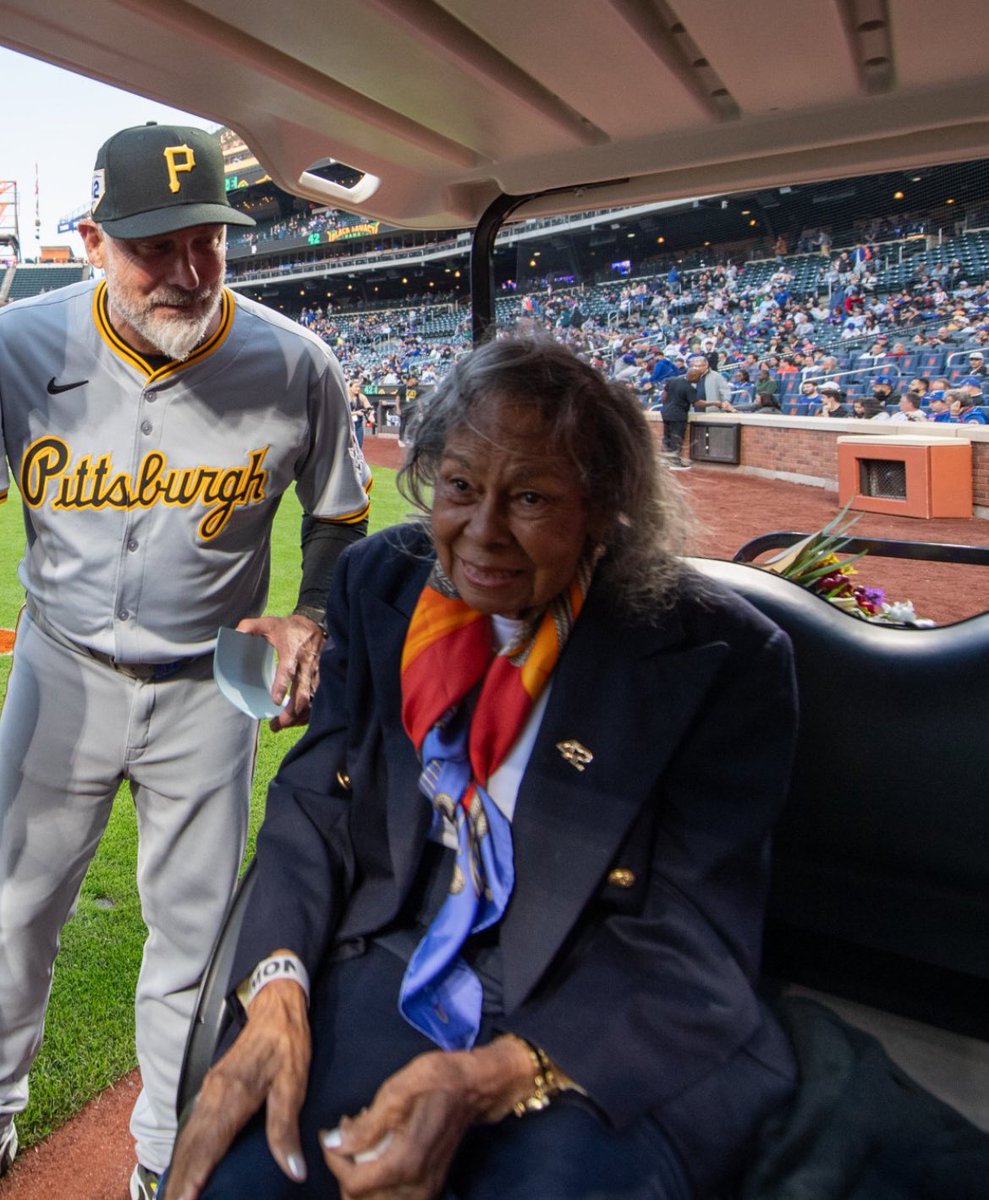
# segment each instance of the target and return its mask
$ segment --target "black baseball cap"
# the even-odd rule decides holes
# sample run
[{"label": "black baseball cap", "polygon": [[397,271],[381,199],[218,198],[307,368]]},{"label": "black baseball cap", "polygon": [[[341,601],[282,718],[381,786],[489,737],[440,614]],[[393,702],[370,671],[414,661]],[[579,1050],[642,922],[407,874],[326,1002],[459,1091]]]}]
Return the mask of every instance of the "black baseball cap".
[{"label": "black baseball cap", "polygon": [[93,175],[91,216],[113,237],[128,238],[151,237],[202,224],[255,225],[254,219],[232,207],[226,196],[222,151],[218,140],[203,129],[151,123],[125,129],[111,136],[98,151]]}]

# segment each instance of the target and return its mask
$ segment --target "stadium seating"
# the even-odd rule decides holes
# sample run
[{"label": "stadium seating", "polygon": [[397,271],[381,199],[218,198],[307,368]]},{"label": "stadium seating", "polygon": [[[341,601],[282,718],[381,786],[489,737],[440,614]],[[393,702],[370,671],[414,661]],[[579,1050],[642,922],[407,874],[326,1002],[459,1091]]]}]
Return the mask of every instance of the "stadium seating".
[{"label": "stadium seating", "polygon": [[70,266],[28,265],[19,265],[12,269],[14,273],[8,296],[10,302],[47,292],[80,281],[90,275],[90,267],[77,263]]},{"label": "stadium seating", "polygon": [[[495,303],[496,320],[504,329],[528,319],[563,332],[565,309],[577,298],[594,337],[582,344],[612,361],[612,333],[627,339],[649,337],[657,345],[685,332],[694,338],[709,330],[722,338],[725,323],[743,321],[748,334],[732,337],[738,351],[764,358],[771,344],[780,356],[798,343],[759,312],[762,298],[779,288],[802,307],[825,302],[835,287],[848,285],[847,276],[838,284],[832,267],[840,253],[857,245],[863,234],[846,222],[832,227],[830,255],[801,252],[779,258],[762,242],[763,258],[745,257],[746,251],[736,246],[688,251],[679,265],[679,289],[668,288],[669,255],[643,259],[635,276],[607,276],[603,267],[597,281],[568,286],[556,280],[551,287],[500,292]],[[923,304],[913,324],[899,326],[882,312],[867,330],[850,337],[840,314],[814,325],[809,337],[818,351],[837,356],[839,371],[829,371],[851,398],[871,393],[871,380],[878,372],[891,375],[898,390],[914,375],[936,376],[948,372],[953,383],[967,374],[970,332],[957,329],[947,335],[954,344],[920,348],[912,341],[924,339],[949,320],[949,305],[937,311]],[[407,364],[413,343],[423,357],[443,346],[466,347],[471,339],[466,300],[454,294],[427,293],[404,305],[396,299],[334,306],[326,338],[341,356],[346,370],[360,369],[375,375],[387,355]],[[873,245],[868,293],[881,300],[945,266],[960,270],[976,285],[989,278],[989,228],[946,237],[941,224],[925,223],[940,232],[926,237],[923,221],[885,219],[886,240]],[[724,305],[709,306],[711,279],[723,259],[733,260],[737,271],[733,294]],[[911,348],[899,359],[869,356],[879,332]],[[778,377],[780,402],[789,410],[800,397],[800,375]],[[374,253],[363,247],[358,266],[373,273]],[[989,321],[984,295],[972,322]],[[313,261],[284,266],[284,271],[313,270]],[[958,212],[958,224],[979,219],[977,212]],[[386,335],[377,326],[380,318],[392,327]],[[735,360],[721,363],[731,378]],[[755,240],[746,252],[751,255],[761,244]],[[229,281],[237,286],[236,262]],[[645,398],[654,401],[653,388]]]}]

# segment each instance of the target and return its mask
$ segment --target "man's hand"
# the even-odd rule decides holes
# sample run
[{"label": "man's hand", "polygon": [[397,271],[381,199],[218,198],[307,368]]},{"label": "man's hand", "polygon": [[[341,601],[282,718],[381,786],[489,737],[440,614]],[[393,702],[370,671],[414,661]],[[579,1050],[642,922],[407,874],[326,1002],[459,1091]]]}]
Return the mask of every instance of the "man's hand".
[{"label": "man's hand", "polygon": [[510,1112],[515,1102],[530,1094],[533,1082],[533,1067],[529,1053],[518,1039],[508,1036],[469,1052],[430,1052],[419,1056],[382,1084],[371,1106],[354,1118],[343,1118],[338,1130],[321,1133],[325,1159],[340,1184],[342,1200],[428,1200],[441,1193],[450,1165],[466,1131],[473,1123],[498,1121]]},{"label": "man's hand", "polygon": [[274,731],[308,721],[311,699],[318,685],[318,662],[325,640],[322,630],[316,622],[300,613],[285,617],[266,617],[243,619],[236,627],[238,631],[264,637],[275,649],[277,656],[277,668],[271,691],[275,703],[281,703],[288,691],[290,695],[288,704],[269,724]]},{"label": "man's hand", "polygon": [[304,991],[293,981],[275,981],[262,988],[250,1003],[248,1022],[227,1054],[207,1073],[191,1116],[178,1138],[167,1182],[168,1200],[195,1200],[238,1133],[266,1101],[266,1132],[271,1153],[287,1176],[299,1182],[306,1177],[305,1161],[301,1150],[298,1117],[306,1092],[311,1054],[311,1039]]}]

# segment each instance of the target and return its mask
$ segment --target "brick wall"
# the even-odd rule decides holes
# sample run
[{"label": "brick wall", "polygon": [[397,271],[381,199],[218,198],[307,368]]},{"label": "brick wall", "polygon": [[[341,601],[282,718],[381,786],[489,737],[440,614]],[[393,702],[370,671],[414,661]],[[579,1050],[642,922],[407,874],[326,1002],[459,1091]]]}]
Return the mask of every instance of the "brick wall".
[{"label": "brick wall", "polygon": [[973,441],[973,498],[977,516],[989,517],[989,440]]},{"label": "brick wall", "polygon": [[[973,445],[973,498],[976,516],[989,518],[989,426],[934,424],[929,425],[830,419],[762,416],[756,417],[710,414],[700,418],[705,422],[740,425],[740,465],[708,464],[712,470],[739,471],[798,482],[837,492],[837,440],[839,436],[901,436],[967,438]],[[652,414],[654,436],[661,439],[662,423],[657,414]]]}]

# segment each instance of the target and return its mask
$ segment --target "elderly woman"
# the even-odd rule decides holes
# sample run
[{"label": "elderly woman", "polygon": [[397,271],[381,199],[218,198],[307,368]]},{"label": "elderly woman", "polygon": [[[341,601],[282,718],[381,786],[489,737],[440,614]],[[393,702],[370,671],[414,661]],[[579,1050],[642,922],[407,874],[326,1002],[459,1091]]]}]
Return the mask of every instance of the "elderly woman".
[{"label": "elderly woman", "polygon": [[168,1200],[208,1197],[599,1198],[702,1197],[731,1177],[757,1124],[789,1096],[793,1072],[789,1046],[756,992],[770,827],[784,797],[795,722],[790,649],[783,633],[742,601],[698,580],[673,554],[677,517],[646,421],[633,396],[552,342],[497,340],[465,357],[442,381],[417,432],[401,477],[408,496],[428,509],[428,521],[390,529],[347,551],[335,576],[312,724],[274,780],[258,845],[257,878],[230,982],[246,1008],[242,1031],[208,1076],[178,1145],[167,1187]]}]

